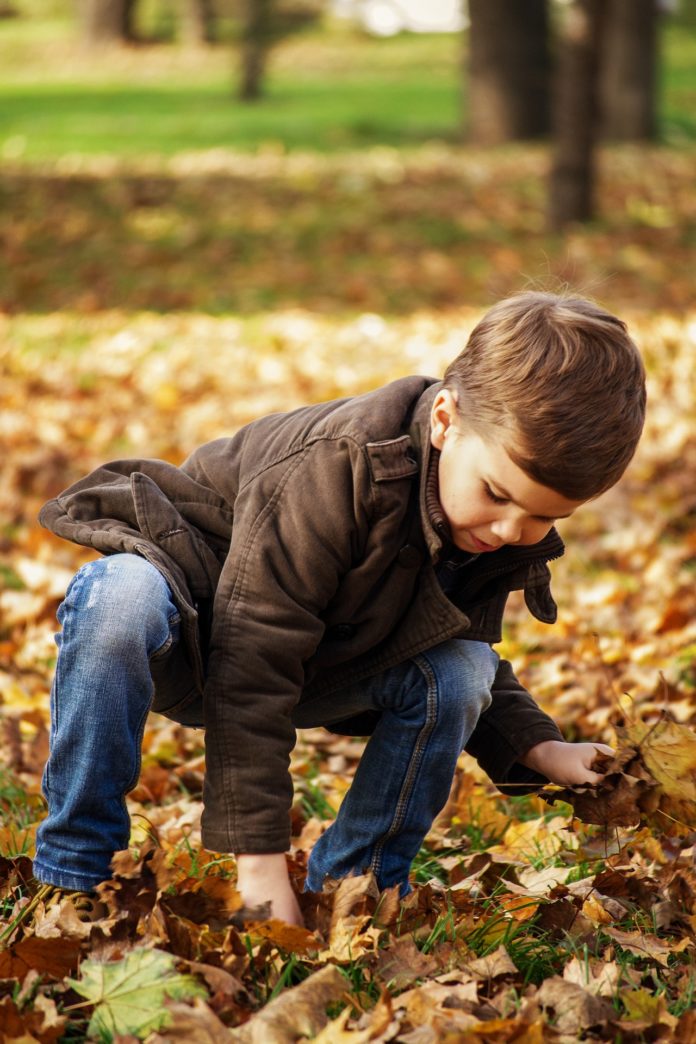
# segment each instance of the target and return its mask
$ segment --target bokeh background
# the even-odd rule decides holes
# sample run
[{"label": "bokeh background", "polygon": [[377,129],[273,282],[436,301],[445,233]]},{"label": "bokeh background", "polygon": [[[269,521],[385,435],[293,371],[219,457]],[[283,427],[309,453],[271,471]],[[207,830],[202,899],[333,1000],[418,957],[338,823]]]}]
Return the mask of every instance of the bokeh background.
[{"label": "bokeh background", "polygon": [[[513,599],[502,651],[569,737],[614,741],[613,724],[667,716],[683,726],[696,720],[696,285],[696,0],[470,0],[469,7],[416,0],[18,0],[0,0],[0,788],[2,856],[31,855],[45,758],[56,608],[71,574],[87,555],[38,529],[39,504],[104,460],[131,455],[181,461],[198,443],[227,434],[262,413],[362,391],[408,373],[441,374],[485,308],[507,293],[534,286],[589,294],[624,318],[644,353],[649,373],[650,414],[642,446],[621,485],[562,525],[569,552],[554,568],[559,624],[544,629]],[[541,803],[523,807],[501,798],[466,762],[452,815],[420,858],[419,882],[462,872],[460,855],[493,845],[540,868],[527,848],[543,837],[554,866],[593,862]],[[152,836],[186,868],[185,892],[201,872],[196,849],[203,763],[200,737],[158,721],[147,726],[142,782],[132,797],[136,840]],[[334,811],[350,780],[361,746],[308,733],[295,751],[296,828],[305,850]],[[691,950],[652,969],[649,991],[665,998],[649,1017],[682,1017],[695,993]],[[665,841],[674,823],[635,841],[636,860],[666,867],[688,840]],[[533,982],[561,969],[568,955],[551,935],[546,964]],[[294,981],[280,947],[269,989]],[[15,895],[10,863],[3,861],[0,898]],[[518,817],[530,821],[515,841],[505,830]],[[653,876],[649,901],[668,902]],[[594,914],[604,924],[619,916],[612,906]],[[475,936],[480,955],[499,934]],[[441,847],[452,842],[460,848],[443,861]],[[649,930],[638,917],[630,931]]]}]

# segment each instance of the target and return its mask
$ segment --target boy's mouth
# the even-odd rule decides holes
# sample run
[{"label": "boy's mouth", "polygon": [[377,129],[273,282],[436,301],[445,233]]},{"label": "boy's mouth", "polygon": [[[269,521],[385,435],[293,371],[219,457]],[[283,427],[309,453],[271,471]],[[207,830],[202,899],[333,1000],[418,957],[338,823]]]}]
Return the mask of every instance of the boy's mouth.
[{"label": "boy's mouth", "polygon": [[484,552],[489,552],[497,550],[502,545],[491,545],[484,542],[475,537],[473,533],[469,533],[469,537],[477,552],[483,553]]}]

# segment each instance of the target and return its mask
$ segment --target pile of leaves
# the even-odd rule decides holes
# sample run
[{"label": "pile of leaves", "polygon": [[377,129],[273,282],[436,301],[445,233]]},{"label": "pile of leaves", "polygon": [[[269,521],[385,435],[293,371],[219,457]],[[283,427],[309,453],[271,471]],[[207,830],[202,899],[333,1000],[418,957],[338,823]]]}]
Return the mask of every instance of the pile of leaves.
[{"label": "pile of leaves", "polygon": [[696,940],[696,691],[695,494],[696,313],[631,313],[614,302],[643,348],[649,371],[651,408],[645,440],[623,483],[563,525],[570,552],[555,568],[559,623],[544,629],[513,599],[502,651],[570,738],[602,740],[617,749],[602,786],[586,794],[549,788],[544,796],[506,798],[463,756],[451,795],[414,866],[412,893],[402,901],[367,877],[337,883],[320,895],[301,893],[307,856],[349,786],[363,745],[316,729],[301,733],[291,762],[296,792],[290,865],[306,920],[302,930],[268,919],[266,910],[244,910],[236,890],[234,860],[199,847],[203,756],[201,734],[153,716],[146,729],[141,779],[130,799],[133,828],[130,849],[116,856],[113,879],[100,887],[101,916],[91,925],[81,923],[70,901],[37,906],[31,929],[9,927],[32,896],[31,863],[36,826],[44,813],[39,783],[48,748],[48,697],[55,658],[55,612],[71,574],[85,559],[85,551],[54,539],[35,524],[39,503],[105,459],[137,454],[179,461],[198,443],[230,432],[263,412],[364,390],[409,372],[441,373],[479,316],[474,309],[422,312],[399,320],[368,312],[343,322],[296,309],[247,320],[191,314],[58,313],[0,319],[0,432],[5,452],[0,463],[0,692],[2,699],[0,763],[0,919],[6,934],[0,954],[0,1036],[7,1041],[105,1040],[286,1042],[439,1041],[692,1041],[696,1035],[694,944]]}]

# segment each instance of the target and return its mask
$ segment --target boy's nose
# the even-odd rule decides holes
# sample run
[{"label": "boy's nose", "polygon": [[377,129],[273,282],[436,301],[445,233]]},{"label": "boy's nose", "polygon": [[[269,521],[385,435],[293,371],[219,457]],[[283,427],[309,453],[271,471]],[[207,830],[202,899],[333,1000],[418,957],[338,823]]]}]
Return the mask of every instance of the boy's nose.
[{"label": "boy's nose", "polygon": [[516,543],[520,540],[522,533],[522,524],[521,520],[510,517],[499,520],[492,524],[491,529],[500,540],[507,544],[512,544]]}]

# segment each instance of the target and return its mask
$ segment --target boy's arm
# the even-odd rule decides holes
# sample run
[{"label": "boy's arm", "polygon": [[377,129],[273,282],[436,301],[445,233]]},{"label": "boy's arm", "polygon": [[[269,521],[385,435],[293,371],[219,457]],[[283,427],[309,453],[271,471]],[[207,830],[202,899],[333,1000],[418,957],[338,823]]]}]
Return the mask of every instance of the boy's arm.
[{"label": "boy's arm", "polygon": [[237,496],[232,543],[216,593],[204,709],[206,729],[206,774],[204,792],[203,843],[213,851],[262,856],[286,853],[290,842],[289,813],[293,795],[288,763],[296,735],[290,716],[304,685],[304,665],[316,650],[324,631],[323,614],[368,533],[371,484],[366,456],[349,439],[344,447],[322,440],[285,459],[280,466],[253,477]]},{"label": "boy's arm", "polygon": [[533,791],[547,782],[549,778],[533,757],[528,765],[526,757],[530,751],[546,743],[559,743],[566,747],[562,734],[554,721],[542,711],[516,677],[509,662],[501,659],[492,689],[492,701],[490,707],[480,716],[477,726],[464,749],[475,758],[486,773],[502,792],[514,795]]}]

